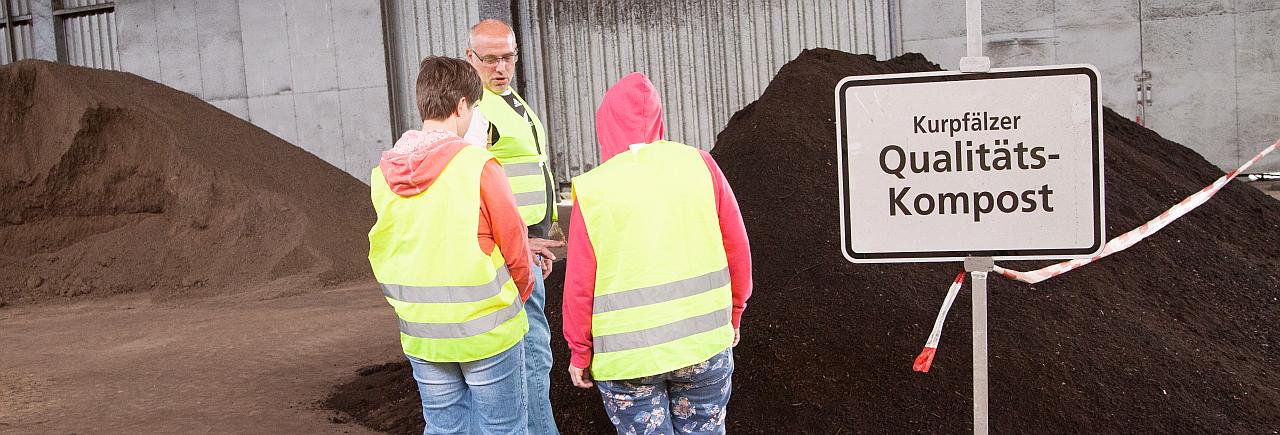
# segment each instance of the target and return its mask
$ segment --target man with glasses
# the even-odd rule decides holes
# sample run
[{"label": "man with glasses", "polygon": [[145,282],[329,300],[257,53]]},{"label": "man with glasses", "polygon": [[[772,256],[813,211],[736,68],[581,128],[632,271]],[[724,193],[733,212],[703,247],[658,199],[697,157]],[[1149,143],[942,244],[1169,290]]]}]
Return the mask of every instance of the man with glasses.
[{"label": "man with glasses", "polygon": [[530,327],[525,337],[528,402],[528,430],[530,434],[558,434],[549,399],[549,375],[552,365],[549,328],[545,314],[545,277],[549,275],[555,258],[548,248],[563,246],[562,242],[548,240],[556,206],[555,184],[547,163],[547,142],[545,130],[539,118],[511,86],[518,58],[515,36],[511,27],[501,21],[490,19],[480,22],[471,28],[467,58],[483,82],[485,93],[472,120],[465,139],[473,144],[487,147],[502,165],[523,220],[528,227],[529,245],[533,255],[534,290],[525,305]]}]

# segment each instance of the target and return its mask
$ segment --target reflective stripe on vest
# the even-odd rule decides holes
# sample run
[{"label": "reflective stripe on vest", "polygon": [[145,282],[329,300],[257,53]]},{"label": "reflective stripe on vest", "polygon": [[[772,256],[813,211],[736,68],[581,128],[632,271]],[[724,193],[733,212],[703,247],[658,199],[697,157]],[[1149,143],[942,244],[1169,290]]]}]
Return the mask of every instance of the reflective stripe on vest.
[{"label": "reflective stripe on vest", "polygon": [[499,295],[503,289],[504,284],[512,278],[504,264],[498,271],[493,280],[486,284],[473,286],[413,286],[393,284],[381,284],[384,296],[401,302],[418,303],[458,303],[475,302]]},{"label": "reflective stripe on vest", "polygon": [[400,328],[401,332],[407,335],[420,338],[435,339],[465,338],[475,336],[493,330],[502,324],[515,318],[522,312],[523,305],[520,298],[515,298],[512,303],[505,308],[495,311],[474,319],[459,323],[422,323],[410,322],[403,319],[399,319]]},{"label": "reflective stripe on vest", "polygon": [[504,165],[503,168],[504,172],[507,177],[514,177],[536,175],[542,175],[542,166],[540,162],[531,162],[529,163],[515,163]]},{"label": "reflective stripe on vest", "polygon": [[[525,224],[532,225],[539,223],[545,218],[547,210],[547,194],[549,179],[554,184],[547,164],[547,139],[542,123],[530,106],[516,93],[515,98],[524,106],[533,128],[499,95],[486,89],[478,108],[489,122],[497,128],[500,136],[496,142],[489,145],[488,149],[503,166],[513,193],[517,199],[518,210]],[[553,207],[552,213],[554,219],[556,212]]]},{"label": "reflective stripe on vest", "polygon": [[727,267],[720,270],[696,277],[660,285],[601,295],[594,298],[593,307],[593,313],[599,313],[659,303],[695,295],[717,289],[731,283]]},{"label": "reflective stripe on vest", "polygon": [[618,154],[572,183],[597,262],[592,319],[593,352],[592,377],[602,380],[632,379],[668,372],[702,362],[724,350],[732,341],[730,282],[710,173],[698,150],[678,143],[660,141]]},{"label": "reflective stripe on vest", "polygon": [[[528,192],[516,194],[514,196],[518,207],[522,207],[538,205],[545,205],[546,201],[546,196],[545,192],[539,191],[534,192]],[[545,217],[545,209],[544,211],[542,216]]]},{"label": "reflective stripe on vest", "polygon": [[658,345],[696,334],[711,331],[729,324],[731,312],[727,309],[716,311],[657,327],[638,331],[593,337],[593,353],[599,353],[618,352]]},{"label": "reflective stripe on vest", "polygon": [[497,247],[488,256],[481,251],[475,230],[479,225],[479,187],[481,170],[493,155],[476,147],[464,146],[453,158],[425,192],[409,197],[401,197],[390,190],[380,169],[374,168],[370,176],[371,196],[378,219],[369,233],[370,263],[387,301],[395,310],[399,320],[401,344],[406,354],[432,362],[462,362],[475,361],[501,353],[520,341],[528,329],[527,317],[514,282]]}]

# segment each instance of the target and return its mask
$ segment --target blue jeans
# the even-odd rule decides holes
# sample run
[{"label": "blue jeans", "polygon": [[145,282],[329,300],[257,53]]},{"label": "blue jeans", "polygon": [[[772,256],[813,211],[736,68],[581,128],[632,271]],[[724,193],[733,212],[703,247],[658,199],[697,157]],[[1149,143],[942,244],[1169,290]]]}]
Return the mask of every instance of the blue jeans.
[{"label": "blue jeans", "polygon": [[524,365],[525,355],[523,342],[517,342],[513,347],[492,357],[472,362],[430,362],[409,356],[422,403],[425,422],[424,434],[523,434],[526,430],[527,396],[524,383]]},{"label": "blue jeans", "polygon": [[[524,306],[528,318],[529,330],[524,339],[526,354],[526,374],[528,397],[528,434],[533,435],[559,435],[554,418],[549,396],[550,378],[550,371],[552,367],[552,355],[550,345],[550,332],[545,310],[546,290],[542,271],[535,261],[531,268],[534,278],[534,290]],[[541,258],[535,255],[535,260]]]},{"label": "blue jeans", "polygon": [[734,366],[731,347],[706,361],[670,372],[636,379],[608,381],[596,381],[604,402],[606,412],[619,434],[725,434],[724,423],[731,391],[731,379]]}]

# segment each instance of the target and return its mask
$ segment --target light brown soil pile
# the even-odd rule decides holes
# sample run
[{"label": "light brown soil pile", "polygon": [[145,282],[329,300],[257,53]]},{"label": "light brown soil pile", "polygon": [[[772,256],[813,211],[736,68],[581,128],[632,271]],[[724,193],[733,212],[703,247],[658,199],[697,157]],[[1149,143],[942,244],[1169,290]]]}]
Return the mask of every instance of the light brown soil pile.
[{"label": "light brown soil pile", "polygon": [[281,288],[296,289],[336,283],[368,276],[366,232],[373,220],[365,184],[314,156],[195,97],[127,73],[82,68],[39,61],[26,61],[0,68],[0,182],[0,297],[7,303],[27,304],[85,295],[105,295],[156,290],[159,296],[225,294],[286,278]]}]

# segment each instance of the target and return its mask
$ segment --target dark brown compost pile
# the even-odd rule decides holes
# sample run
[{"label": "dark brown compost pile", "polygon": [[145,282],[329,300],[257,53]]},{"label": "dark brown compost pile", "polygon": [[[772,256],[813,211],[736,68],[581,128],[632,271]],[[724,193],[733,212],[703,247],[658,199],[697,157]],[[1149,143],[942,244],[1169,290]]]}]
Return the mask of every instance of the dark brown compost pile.
[{"label": "dark brown compost pile", "polygon": [[192,96],[131,74],[36,61],[25,61],[0,68],[0,233],[0,296],[6,303],[31,304],[76,297],[110,295],[155,290],[158,297],[231,293],[274,282],[276,293],[295,292],[305,288],[369,277],[365,234],[373,220],[366,185],[309,153]]},{"label": "dark brown compost pile", "polygon": [[[760,98],[735,115],[720,134],[713,153],[733,186],[746,219],[755,259],[755,291],[745,315],[728,421],[730,433],[952,433],[972,430],[969,308],[967,288],[954,306],[933,368],[927,375],[910,370],[958,264],[894,265],[852,265],[839,255],[833,93],[836,83],[845,76],[938,70],[937,66],[915,53],[879,63],[871,56],[809,49],[781,69]],[[1280,423],[1280,202],[1238,182],[1232,182],[1207,204],[1137,246],[1060,277],[1033,286],[993,277],[989,306],[991,427],[997,433],[1274,433]],[[1112,237],[1138,226],[1223,174],[1220,170],[1190,150],[1107,110],[1105,115],[1107,230]],[[552,333],[556,359],[552,396],[561,429],[567,433],[607,433],[611,430],[596,392],[571,387],[563,370],[568,353],[562,338]],[[421,412],[414,400],[388,401],[397,411],[356,416],[370,426],[402,433],[420,431],[420,422],[391,427],[379,423]],[[562,274],[548,281],[548,313],[557,332]],[[385,377],[385,387],[413,392],[410,377]],[[353,385],[336,387],[335,398],[361,394]],[[1007,267],[1025,270],[1045,264],[1007,263]]]}]

